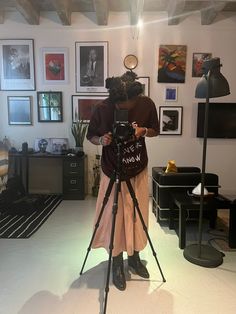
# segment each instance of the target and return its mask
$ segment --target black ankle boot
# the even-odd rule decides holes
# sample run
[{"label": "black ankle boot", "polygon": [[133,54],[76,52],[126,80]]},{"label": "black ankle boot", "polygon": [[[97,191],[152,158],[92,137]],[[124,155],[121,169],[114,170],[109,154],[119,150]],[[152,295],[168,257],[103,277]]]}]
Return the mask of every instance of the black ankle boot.
[{"label": "black ankle boot", "polygon": [[149,278],[149,274],[147,269],[142,263],[139,256],[139,252],[134,251],[134,254],[132,256],[128,256],[128,264],[136,273],[137,274],[141,277],[145,278]]},{"label": "black ankle boot", "polygon": [[118,289],[122,291],[126,289],[126,282],[124,273],[123,258],[123,253],[121,253],[117,256],[113,257],[112,269],[113,279],[113,283],[116,287]]}]

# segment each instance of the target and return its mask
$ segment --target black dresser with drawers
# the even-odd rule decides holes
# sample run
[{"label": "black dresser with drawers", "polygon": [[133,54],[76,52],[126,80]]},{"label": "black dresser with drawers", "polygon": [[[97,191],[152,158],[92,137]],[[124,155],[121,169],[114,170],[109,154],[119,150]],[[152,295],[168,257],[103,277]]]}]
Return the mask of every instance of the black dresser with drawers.
[{"label": "black dresser with drawers", "polygon": [[74,199],[81,200],[85,199],[86,189],[86,178],[85,174],[87,157],[85,155],[81,157],[74,156],[72,157],[67,157],[63,159],[63,198],[65,199],[69,199],[73,200]]}]

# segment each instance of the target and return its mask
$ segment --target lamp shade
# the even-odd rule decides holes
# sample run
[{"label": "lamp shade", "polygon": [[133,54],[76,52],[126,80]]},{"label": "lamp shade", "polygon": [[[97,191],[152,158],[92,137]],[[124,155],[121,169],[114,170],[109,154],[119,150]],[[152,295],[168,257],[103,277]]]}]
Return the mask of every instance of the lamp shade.
[{"label": "lamp shade", "polygon": [[[198,98],[205,98],[208,96],[210,98],[221,97],[230,94],[229,84],[228,83],[225,77],[221,74],[220,69],[221,66],[219,58],[211,58],[213,59],[206,60],[203,64],[202,69],[204,74],[197,85],[195,92],[195,97]],[[207,96],[207,91],[209,93]]]}]

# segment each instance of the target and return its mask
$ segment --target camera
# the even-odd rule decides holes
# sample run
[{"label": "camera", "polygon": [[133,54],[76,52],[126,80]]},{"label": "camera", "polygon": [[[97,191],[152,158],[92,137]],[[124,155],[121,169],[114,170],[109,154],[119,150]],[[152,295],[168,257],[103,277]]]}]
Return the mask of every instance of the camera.
[{"label": "camera", "polygon": [[116,109],[114,115],[114,122],[112,130],[112,135],[113,139],[117,142],[123,142],[133,139],[131,138],[135,135],[135,131],[131,124],[128,121],[128,110],[124,109]]}]

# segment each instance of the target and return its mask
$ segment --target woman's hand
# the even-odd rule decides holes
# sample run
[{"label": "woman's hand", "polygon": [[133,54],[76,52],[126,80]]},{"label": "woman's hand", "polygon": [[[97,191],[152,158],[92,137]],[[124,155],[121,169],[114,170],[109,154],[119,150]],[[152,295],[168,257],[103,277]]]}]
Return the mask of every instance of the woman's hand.
[{"label": "woman's hand", "polygon": [[109,133],[105,133],[104,135],[99,138],[99,143],[103,146],[107,146],[111,144],[112,140],[112,134],[110,131]]},{"label": "woman's hand", "polygon": [[143,127],[139,127],[135,121],[134,123],[133,121],[132,126],[135,130],[135,137],[138,139],[141,137],[145,136],[147,133],[147,128]]},{"label": "woman's hand", "polygon": [[95,136],[89,139],[91,143],[96,144],[94,145],[99,145],[106,146],[111,144],[112,140],[112,134],[113,133],[110,132],[106,133],[102,136],[98,137],[100,136]]}]

